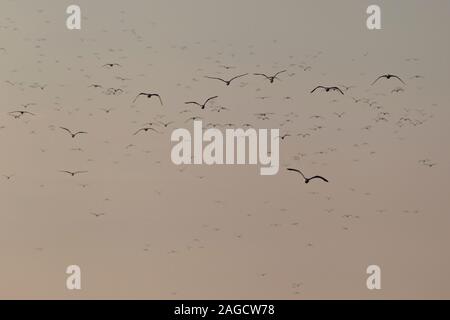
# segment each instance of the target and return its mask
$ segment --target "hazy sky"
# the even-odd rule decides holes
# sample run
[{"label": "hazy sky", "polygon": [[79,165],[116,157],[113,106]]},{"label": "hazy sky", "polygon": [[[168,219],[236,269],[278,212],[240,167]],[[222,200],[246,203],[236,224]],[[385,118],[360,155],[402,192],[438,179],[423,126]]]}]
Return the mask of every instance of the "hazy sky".
[{"label": "hazy sky", "polygon": [[[341,298],[450,298],[449,218],[450,154],[446,143],[449,133],[450,44],[448,40],[450,1],[376,1],[381,8],[382,30],[366,29],[366,9],[373,1],[268,1],[264,0],[228,1],[75,1],[82,9],[82,30],[68,31],[65,10],[74,1],[3,1],[0,6],[0,82],[0,144],[3,148],[0,175],[14,176],[0,179],[0,298],[127,298],[150,299],[281,298],[286,299]],[[274,176],[260,176],[258,166],[175,166],[170,159],[170,133],[177,128],[192,129],[189,117],[202,116],[204,123],[232,124],[238,129],[248,122],[255,128],[277,128],[288,137],[280,143],[280,172]],[[67,291],[65,268],[75,263],[82,269],[82,291]],[[378,264],[382,271],[382,290],[370,292],[366,287],[366,266]],[[287,166],[301,169],[308,175],[322,174],[331,182],[313,181],[305,185],[300,176],[286,170]],[[154,126],[161,133],[133,134],[146,122],[175,122],[167,127]],[[206,110],[183,104],[187,101],[202,101],[213,95],[220,96]],[[158,92],[165,103],[162,107],[156,99],[132,101],[139,92]],[[309,92],[317,85],[337,85],[346,93]],[[204,76],[229,78],[242,73],[250,74],[228,86]],[[273,73],[286,69],[273,84],[252,73]],[[399,75],[406,84],[394,79],[371,83],[385,72]],[[60,126],[89,133],[72,139]],[[18,109],[34,113],[16,119],[8,113]],[[88,170],[72,178],[59,170]],[[259,120],[254,113],[274,113],[269,120]],[[107,88],[122,88],[121,94],[107,94]],[[104,68],[105,63],[119,63],[122,67]],[[229,110],[214,113],[213,107],[224,106]],[[103,88],[93,89],[90,84],[101,84]],[[106,213],[98,218],[90,213]]]}]

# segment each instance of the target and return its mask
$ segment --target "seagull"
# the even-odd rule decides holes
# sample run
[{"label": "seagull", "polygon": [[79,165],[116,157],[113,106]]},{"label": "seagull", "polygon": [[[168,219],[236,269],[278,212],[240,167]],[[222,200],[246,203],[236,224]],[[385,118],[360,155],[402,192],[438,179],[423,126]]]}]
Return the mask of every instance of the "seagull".
[{"label": "seagull", "polygon": [[145,127],[143,128],[142,128],[135,132],[133,135],[137,135],[138,133],[143,132],[141,131],[148,132],[150,130],[154,131],[155,132],[159,133],[156,129],[149,127]]},{"label": "seagull", "polygon": [[92,84],[89,86],[87,87],[99,88],[103,88],[103,86],[98,84]]},{"label": "seagull", "polygon": [[321,176],[318,176],[318,175],[308,178],[304,176],[304,175],[300,170],[291,168],[287,168],[287,170],[296,172],[300,174],[301,174],[304,179],[305,183],[309,183],[310,180],[315,179],[320,179],[326,182],[330,182],[328,180]]},{"label": "seagull", "polygon": [[162,99],[161,98],[159,94],[153,93],[141,93],[137,95],[133,102],[134,103],[135,103],[137,99],[141,96],[145,96],[150,99],[150,98],[154,96],[159,98],[161,105],[163,105]]},{"label": "seagull", "polygon": [[185,121],[185,123],[191,121],[201,120],[202,118],[198,116],[194,116],[189,118]]},{"label": "seagull", "polygon": [[116,66],[121,67],[121,65],[117,63],[108,63],[104,65],[103,66],[103,67],[107,67],[111,68]]},{"label": "seagull", "polygon": [[277,77],[277,76],[282,73],[286,72],[288,70],[282,70],[284,71],[277,72],[275,75],[271,76],[267,76],[266,74],[258,73],[254,73],[254,75],[257,75],[262,76],[269,80],[270,83],[273,83],[275,79],[282,81]]},{"label": "seagull", "polygon": [[373,86],[379,79],[384,78],[385,78],[389,80],[391,78],[395,78],[402,82],[404,84],[406,83],[399,77],[395,75],[391,74],[384,74],[386,75],[382,75],[377,78],[372,84]]},{"label": "seagull", "polygon": [[205,109],[206,105],[209,101],[214,99],[217,98],[218,98],[218,96],[214,96],[209,98],[202,104],[201,104],[197,102],[192,101],[188,102],[185,102],[185,104],[193,104],[197,105],[201,107],[201,109]]},{"label": "seagull", "polygon": [[232,81],[238,78],[243,77],[249,74],[247,73],[245,74],[239,75],[234,77],[229,80],[228,81],[221,78],[215,77],[213,77],[205,76],[205,78],[217,80],[224,82],[228,87]]},{"label": "seagull", "polygon": [[110,95],[114,95],[118,94],[123,93],[123,89],[119,88],[108,88],[105,92],[105,94]]},{"label": "seagull", "polygon": [[43,90],[48,86],[46,85],[41,85],[37,83],[32,84],[30,87],[33,88],[38,88],[42,90]]},{"label": "seagull", "polygon": [[113,108],[100,108],[100,110],[101,110],[108,114],[113,110],[115,109]]},{"label": "seagull", "polygon": [[340,113],[336,112],[333,113],[340,118],[346,113],[344,112]]},{"label": "seagull", "polygon": [[106,213],[97,213],[91,212],[90,214],[98,218],[99,217],[106,215]]},{"label": "seagull", "polygon": [[66,131],[72,136],[70,137],[75,138],[77,135],[82,134],[87,134],[87,132],[81,131],[76,132],[74,133],[70,130],[66,128],[62,127],[59,128]]},{"label": "seagull", "polygon": [[86,173],[89,171],[76,171],[72,172],[72,171],[61,170],[60,172],[69,174],[70,175],[73,177],[78,174]]},{"label": "seagull", "polygon": [[26,104],[22,104],[21,106],[25,108],[29,108],[27,107],[32,106],[36,105],[36,103],[28,103]]},{"label": "seagull", "polygon": [[[12,111],[14,112],[9,112],[10,115],[17,119],[24,115],[25,114],[29,114],[33,116],[34,116],[36,115],[32,113],[27,111]],[[17,114],[19,115],[14,115]]]},{"label": "seagull", "polygon": [[343,95],[344,95],[343,91],[337,87],[336,86],[330,87],[320,86],[318,86],[314,88],[310,93],[312,93],[318,89],[323,89],[327,92],[332,91],[338,91]]},{"label": "seagull", "polygon": [[279,139],[284,140],[286,138],[292,136],[289,134],[285,134],[281,136],[278,136]]},{"label": "seagull", "polygon": [[159,121],[158,122],[166,128],[171,124],[175,122],[171,121],[166,123]]}]

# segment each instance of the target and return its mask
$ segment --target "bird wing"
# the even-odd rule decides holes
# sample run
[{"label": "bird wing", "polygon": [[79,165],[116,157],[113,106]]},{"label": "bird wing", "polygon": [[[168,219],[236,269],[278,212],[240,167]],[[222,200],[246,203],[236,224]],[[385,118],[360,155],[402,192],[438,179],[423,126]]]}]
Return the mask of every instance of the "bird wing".
[{"label": "bird wing", "polygon": [[205,106],[209,101],[213,99],[218,98],[218,96],[215,96],[208,98],[204,103]]},{"label": "bird wing", "polygon": [[72,133],[69,129],[62,127],[59,128],[63,130],[64,130],[71,134],[72,136]]},{"label": "bird wing", "polygon": [[153,95],[158,97],[161,104],[163,107],[163,102],[161,96],[159,94],[155,94]]},{"label": "bird wing", "polygon": [[314,88],[310,93],[312,93],[316,90],[320,88],[325,88],[322,86],[318,86]]},{"label": "bird wing", "polygon": [[142,95],[146,95],[146,93],[141,93],[137,95],[133,101],[134,104],[138,98]]},{"label": "bird wing", "polygon": [[248,73],[240,75],[234,77],[229,80],[229,82],[230,82],[238,78],[248,75]]},{"label": "bird wing", "polygon": [[339,88],[338,87],[334,87],[331,89],[338,91],[343,95],[344,95],[343,91]]},{"label": "bird wing", "polygon": [[133,134],[134,135],[136,135],[140,132],[145,130],[145,128],[142,128],[140,129]]},{"label": "bird wing", "polygon": [[279,74],[286,72],[288,70],[282,70],[284,71],[277,72],[274,76],[275,79]]},{"label": "bird wing", "polygon": [[329,182],[327,179],[321,176],[320,176],[317,175],[312,177],[308,180],[316,179],[320,179],[326,182]]},{"label": "bird wing", "polygon": [[192,101],[188,102],[185,102],[185,104],[194,104],[200,106],[202,106],[200,103]]},{"label": "bird wing", "polygon": [[403,83],[404,84],[406,83],[399,77],[395,75],[393,75],[391,76],[397,79]]},{"label": "bird wing", "polygon": [[75,171],[74,174],[76,175],[77,174],[86,173],[89,171]]},{"label": "bird wing", "polygon": [[77,131],[74,135],[84,134],[88,134],[88,132],[80,131],[78,133]]},{"label": "bird wing", "polygon": [[60,172],[65,173],[72,175],[73,173],[69,171],[64,170],[60,170]]},{"label": "bird wing", "polygon": [[264,74],[260,73],[254,73],[254,75],[262,76],[268,79],[270,79],[270,77]]},{"label": "bird wing", "polygon": [[386,77],[386,75],[381,75],[383,76],[379,76],[371,85],[375,84],[378,80],[384,77]]},{"label": "bird wing", "polygon": [[223,82],[227,83],[227,81],[221,78],[215,77],[205,76],[205,78],[219,80]]},{"label": "bird wing", "polygon": [[305,180],[306,180],[306,178],[302,172],[300,170],[291,168],[287,168],[287,170],[296,172],[302,175]]}]

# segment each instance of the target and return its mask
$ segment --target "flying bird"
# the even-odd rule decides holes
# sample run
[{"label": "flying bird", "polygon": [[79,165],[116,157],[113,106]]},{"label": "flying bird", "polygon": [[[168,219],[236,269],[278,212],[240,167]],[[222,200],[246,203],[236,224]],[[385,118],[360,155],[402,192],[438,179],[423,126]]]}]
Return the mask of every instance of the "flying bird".
[{"label": "flying bird", "polygon": [[277,77],[277,76],[282,73],[286,72],[288,70],[282,70],[284,71],[277,72],[275,75],[271,76],[267,76],[266,74],[260,73],[254,73],[254,75],[257,75],[262,76],[269,80],[270,83],[273,83],[275,79],[282,81]]},{"label": "flying bird", "polygon": [[291,168],[287,168],[287,170],[296,172],[302,175],[303,178],[305,183],[309,183],[311,180],[316,179],[320,179],[326,182],[330,182],[328,180],[321,176],[317,175],[309,178],[305,177],[305,176],[300,170]]},{"label": "flying bird", "polygon": [[73,138],[75,138],[77,135],[82,134],[87,134],[87,132],[81,131],[76,132],[74,133],[70,130],[64,127],[60,127],[60,129],[61,129],[68,132],[71,136]]},{"label": "flying bird", "polygon": [[24,114],[28,114],[34,116],[36,115],[32,113],[27,111],[12,111],[14,112],[9,112],[10,115],[17,119],[24,115]]},{"label": "flying bird", "polygon": [[314,88],[310,93],[312,93],[318,89],[324,89],[326,93],[327,92],[332,91],[337,91],[341,93],[343,95],[344,95],[343,91],[339,88],[335,86],[329,87],[322,86],[318,86]]},{"label": "flying bird", "polygon": [[133,135],[137,135],[138,133],[143,132],[141,131],[148,132],[150,130],[155,131],[153,132],[161,133],[159,132],[155,129],[150,127],[145,127],[143,128],[142,128],[135,132]]},{"label": "flying bird", "polygon": [[86,173],[89,171],[76,171],[72,172],[72,171],[61,170],[60,172],[69,174],[70,175],[73,177],[76,175],[84,173]]},{"label": "flying bird", "polygon": [[247,73],[245,74],[239,75],[234,77],[229,80],[225,80],[221,78],[215,77],[205,76],[205,78],[217,80],[224,82],[227,86],[229,86],[233,80],[237,79],[241,77],[243,77],[249,74]]},{"label": "flying bird", "polygon": [[161,105],[163,105],[163,104],[162,100],[159,94],[153,93],[141,93],[136,96],[136,97],[133,101],[133,103],[135,103],[137,99],[141,96],[145,96],[149,99],[153,97],[154,96],[159,98]]},{"label": "flying bird", "polygon": [[166,128],[171,124],[175,122],[171,121],[166,123],[159,121],[158,122]]},{"label": "flying bird", "polygon": [[406,83],[399,77],[395,75],[391,74],[384,74],[386,75],[382,75],[377,78],[372,84],[373,85],[380,79],[385,78],[389,80],[389,79],[394,78],[398,79],[398,80],[404,84]]},{"label": "flying bird", "polygon": [[197,105],[201,107],[201,109],[205,109],[207,103],[211,100],[218,98],[218,96],[214,96],[209,98],[202,104],[201,104],[197,102],[193,101],[187,102],[184,103],[186,104],[193,104]]},{"label": "flying bird", "polygon": [[87,87],[99,88],[103,88],[103,86],[98,84],[92,84],[89,86]]},{"label": "flying bird", "polygon": [[91,212],[90,214],[96,217],[96,218],[106,215],[106,213],[97,213]]},{"label": "flying bird", "polygon": [[112,68],[116,66],[119,67],[121,67],[121,65],[117,63],[106,63],[108,64],[104,64],[103,67],[107,67]]}]

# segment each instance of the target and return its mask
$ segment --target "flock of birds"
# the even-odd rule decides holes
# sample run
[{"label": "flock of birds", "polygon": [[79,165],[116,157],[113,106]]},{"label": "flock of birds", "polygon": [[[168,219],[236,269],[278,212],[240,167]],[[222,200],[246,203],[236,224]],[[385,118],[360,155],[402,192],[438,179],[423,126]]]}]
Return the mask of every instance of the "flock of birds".
[{"label": "flock of birds", "polygon": [[[133,137],[146,133],[164,134],[165,129],[180,127],[193,120],[207,120],[205,127],[212,128],[254,127],[254,123],[231,123],[225,115],[222,122],[214,122],[209,116],[219,117],[233,110],[233,106],[218,104],[219,94],[204,95],[205,99],[179,101],[186,109],[179,110],[172,103],[168,104],[165,96],[157,90],[130,90],[127,83],[133,80],[133,76],[119,76],[114,72],[110,79],[118,81],[122,84],[114,88],[102,83],[91,83],[84,86],[90,90],[100,90],[104,94],[113,98],[126,95],[130,109],[136,109],[137,104],[147,100],[149,110],[156,110],[157,115],[147,123],[130,130],[129,142],[124,148],[126,152],[136,147]],[[378,92],[373,97],[361,97],[363,90],[355,94],[359,86],[353,85],[349,86],[340,84],[326,85],[320,83],[310,90],[304,89],[305,93],[310,94],[314,97],[318,94],[331,94],[331,104],[345,98],[350,103],[368,107],[375,115],[371,122],[362,124],[361,131],[366,132],[373,131],[377,124],[392,122],[398,131],[406,126],[412,128],[423,125],[433,117],[427,110],[406,108],[401,116],[393,122],[392,110],[387,110],[377,98],[392,94],[402,94],[406,89],[406,83],[403,76],[388,73],[373,77],[374,81],[367,84],[374,87],[383,81],[395,81],[394,85],[401,85],[386,92]],[[210,81],[209,86],[220,83],[232,91],[235,83],[242,89],[249,84],[243,81],[251,77],[264,79],[269,86],[281,85],[286,81],[284,76],[294,79],[298,72],[314,72],[315,64],[324,52],[319,52],[315,55],[311,55],[309,63],[301,62],[286,63],[284,67],[273,73],[251,72],[225,77],[221,71],[216,75],[202,75],[204,81]],[[282,118],[282,122],[274,123],[270,127],[281,127],[280,142],[288,141],[294,138],[309,139],[325,128],[324,121],[329,117],[319,113],[311,115],[308,120],[314,122],[312,127],[298,132],[296,120],[300,115],[296,112],[290,112],[282,115],[278,110],[279,106],[274,105],[272,111],[261,110],[252,114],[255,121],[276,121]],[[54,98],[54,85],[5,79],[4,83],[7,91],[17,90],[21,92],[31,89],[35,89],[44,94],[48,94],[50,99]],[[15,108],[7,112],[12,121],[23,120],[26,125],[41,114],[33,110],[40,104],[35,102],[20,101],[21,108]],[[295,174],[306,184],[314,182],[328,182],[333,180],[318,174],[306,175],[302,166],[301,170],[295,166],[286,165],[286,170]],[[56,128],[73,140],[93,134],[90,130],[75,130],[66,125],[48,125],[52,130]],[[125,57],[123,62],[106,62],[96,67],[109,70],[120,70],[121,74],[127,71]],[[221,51],[212,67],[227,71],[237,69],[237,65],[224,65],[222,59],[225,55]],[[89,175],[89,170],[65,170],[54,170],[70,178]],[[344,119],[351,111],[334,110],[329,116],[338,121]],[[435,161],[427,158],[418,160],[419,164],[429,168],[437,166]],[[271,96],[261,95],[262,88],[256,88],[257,96],[253,97],[257,102],[271,99]],[[16,173],[4,173],[2,177],[10,183],[17,177]],[[314,155],[324,155],[330,152],[336,152],[337,148],[331,147],[327,149],[317,151]],[[299,161],[308,156],[306,153],[298,152],[290,160]],[[117,109],[110,107],[98,108],[108,116]],[[106,216],[108,212],[89,212],[94,218],[101,218]],[[413,75],[408,78],[412,81],[423,79],[422,75]],[[363,142],[354,145],[354,148],[367,147],[369,143]],[[143,41],[135,31],[126,30],[136,37],[138,42]],[[65,110],[58,101],[55,105],[55,111]],[[347,220],[360,217],[346,214],[342,217]],[[168,119],[169,112],[177,112],[179,116]],[[46,47],[42,44],[37,49],[37,56],[42,57],[41,47]],[[0,48],[4,51],[2,59],[8,55],[9,48]],[[287,102],[294,99],[291,95],[282,97]],[[298,294],[299,283],[294,283],[293,287]],[[82,183],[80,187],[87,188],[90,184]],[[83,148],[74,148],[72,150],[83,152]],[[6,129],[8,125],[1,125],[0,130]],[[78,109],[71,109],[68,113],[79,111]],[[178,171],[183,172],[187,168],[181,167]],[[335,209],[325,209],[330,213]],[[195,77],[194,82],[202,81]],[[307,247],[312,247],[312,243],[308,243]],[[215,59],[208,56],[208,61]],[[261,278],[267,273],[260,273]],[[198,72],[205,70],[199,67]],[[379,209],[382,213],[387,209]],[[277,64],[271,68],[278,68]],[[37,134],[35,130],[29,132]],[[46,39],[41,39],[44,44]],[[132,122],[136,124],[138,119]],[[178,87],[183,85],[178,83]],[[145,251],[149,250],[146,246]]]}]

